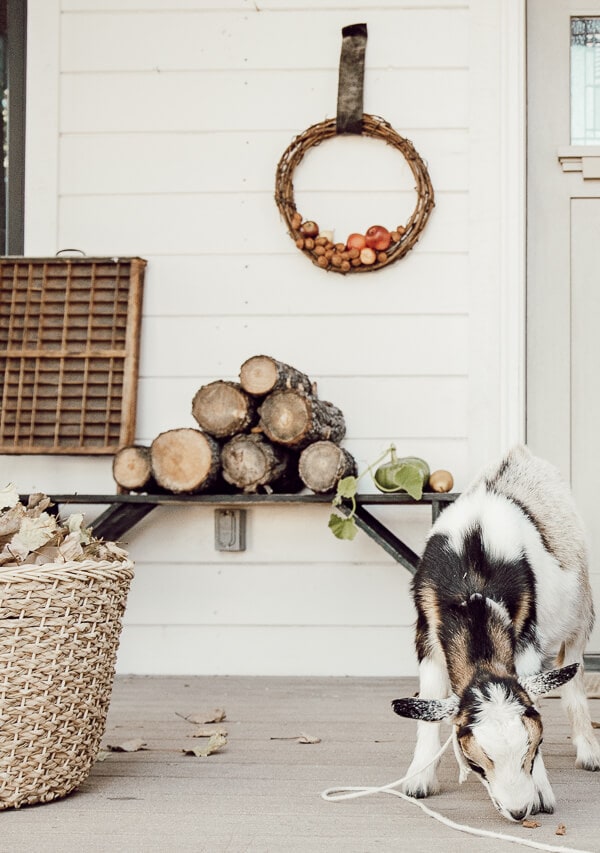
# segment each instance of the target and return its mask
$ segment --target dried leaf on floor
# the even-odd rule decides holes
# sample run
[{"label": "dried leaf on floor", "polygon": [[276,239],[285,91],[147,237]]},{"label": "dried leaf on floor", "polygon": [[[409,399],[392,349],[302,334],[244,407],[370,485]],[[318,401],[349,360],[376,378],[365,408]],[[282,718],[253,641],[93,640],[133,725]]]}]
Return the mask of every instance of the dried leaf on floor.
[{"label": "dried leaf on floor", "polygon": [[526,819],[522,821],[522,826],[526,828],[533,829],[537,828],[541,826],[541,824],[534,820],[530,819]]},{"label": "dried leaf on floor", "polygon": [[110,753],[111,752],[104,750],[100,750],[102,751],[99,751],[96,757],[96,762],[101,762],[105,761],[108,757]]},{"label": "dried leaf on floor", "polygon": [[227,731],[224,727],[219,727],[215,729],[201,728],[197,730],[189,736],[196,738],[201,738],[210,737],[216,734],[226,737],[227,735]]},{"label": "dried leaf on floor", "polygon": [[305,733],[301,733],[300,735],[288,736],[271,736],[269,740],[294,740],[298,743],[307,744],[316,744],[321,742],[321,738],[316,736]]},{"label": "dried leaf on floor", "polygon": [[563,836],[566,835],[566,825],[562,823],[560,824],[559,824],[555,832],[555,834],[559,836]]},{"label": "dried leaf on floor", "polygon": [[321,738],[316,736],[304,733],[301,733],[301,735],[298,739],[298,743],[305,744],[316,744],[321,742]]},{"label": "dried leaf on floor", "polygon": [[194,712],[187,715],[177,714],[187,721],[191,723],[200,725],[214,723],[219,723],[226,719],[226,713],[224,709],[218,708],[209,711]]},{"label": "dried leaf on floor", "polygon": [[206,744],[183,750],[185,755],[192,755],[198,757],[206,757],[218,751],[228,743],[226,737],[217,733],[212,735]]},{"label": "dried leaf on floor", "polygon": [[142,750],[147,748],[147,745],[145,741],[135,738],[137,739],[129,739],[114,745],[107,745],[107,749],[113,752],[133,752]]}]

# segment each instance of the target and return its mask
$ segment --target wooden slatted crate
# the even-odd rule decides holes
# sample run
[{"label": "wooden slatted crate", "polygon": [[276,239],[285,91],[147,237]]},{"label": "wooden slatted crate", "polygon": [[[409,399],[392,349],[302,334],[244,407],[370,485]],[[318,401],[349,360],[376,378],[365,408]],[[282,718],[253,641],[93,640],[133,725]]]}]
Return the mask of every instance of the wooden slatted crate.
[{"label": "wooden slatted crate", "polygon": [[44,258],[0,257],[0,379],[2,386],[0,421],[0,454],[113,454],[118,447],[134,441],[143,283],[146,261],[140,258],[90,258],[66,257]]}]

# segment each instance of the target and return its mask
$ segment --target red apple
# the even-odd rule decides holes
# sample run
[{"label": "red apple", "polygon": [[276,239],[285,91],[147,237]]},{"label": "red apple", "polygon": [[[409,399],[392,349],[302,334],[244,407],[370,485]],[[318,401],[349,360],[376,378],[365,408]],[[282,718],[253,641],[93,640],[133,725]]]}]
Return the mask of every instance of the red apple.
[{"label": "red apple", "polygon": [[374,225],[369,228],[366,233],[366,246],[374,249],[377,251],[385,251],[389,246],[391,242],[391,235],[387,228],[380,225]]},{"label": "red apple", "polygon": [[349,249],[354,249],[362,250],[367,244],[365,236],[359,233],[353,233],[349,235],[345,246]]}]

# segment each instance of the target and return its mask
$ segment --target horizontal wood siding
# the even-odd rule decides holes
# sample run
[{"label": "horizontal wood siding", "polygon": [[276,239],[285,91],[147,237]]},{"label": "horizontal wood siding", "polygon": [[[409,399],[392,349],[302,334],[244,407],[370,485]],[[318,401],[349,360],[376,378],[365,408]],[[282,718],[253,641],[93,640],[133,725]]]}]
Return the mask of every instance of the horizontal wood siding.
[{"label": "horizontal wood siding", "polygon": [[[30,207],[29,245],[79,249],[91,255],[139,255],[147,259],[137,431],[138,440],[148,444],[162,430],[192,425],[191,400],[199,386],[218,378],[235,379],[244,359],[263,352],[294,365],[317,382],[320,396],[341,407],[348,423],[345,445],[365,467],[393,440],[401,454],[422,454],[433,468],[451,468],[460,488],[472,469],[473,391],[469,345],[474,322],[471,275],[469,4],[451,1],[347,4],[341,0],[273,0],[269,2],[177,0],[54,0],[60,35],[56,48],[56,73],[38,87],[58,88],[56,153],[56,235]],[[362,534],[352,543],[335,541],[327,527],[329,506],[249,509],[247,551],[233,554],[215,552],[212,509],[157,508],[127,535],[125,542],[137,564],[119,659],[120,670],[140,673],[347,674],[411,674],[415,672],[409,574]],[[375,274],[343,277],[319,271],[293,247],[273,200],[276,164],[294,135],[335,113],[342,26],[360,21],[368,22],[364,111],[382,116],[413,142],[428,165],[436,194],[436,208],[415,249],[406,258]],[[296,200],[304,215],[335,231],[337,240],[377,222],[393,227],[408,219],[415,202],[411,171],[398,153],[373,140],[343,137],[310,152],[295,176]],[[110,460],[19,459],[4,466],[21,490],[111,492]],[[374,508],[373,512],[420,551],[430,523],[428,511]],[[45,3],[30,0],[30,18]],[[373,490],[367,477],[361,489]]]}]

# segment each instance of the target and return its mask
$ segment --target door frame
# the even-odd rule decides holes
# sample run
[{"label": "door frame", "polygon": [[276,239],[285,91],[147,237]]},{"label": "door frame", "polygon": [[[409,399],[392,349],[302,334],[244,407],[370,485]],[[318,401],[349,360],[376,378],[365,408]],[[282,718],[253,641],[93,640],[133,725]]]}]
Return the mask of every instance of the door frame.
[{"label": "door frame", "polygon": [[[526,436],[526,344],[525,335],[526,313],[526,0],[475,0],[471,3],[470,114],[470,182],[471,210],[470,231],[471,299],[470,379],[472,394],[470,457],[475,468],[486,463],[514,444],[524,441]],[[498,130],[492,142],[490,128]],[[481,355],[492,351],[492,359]]]}]

